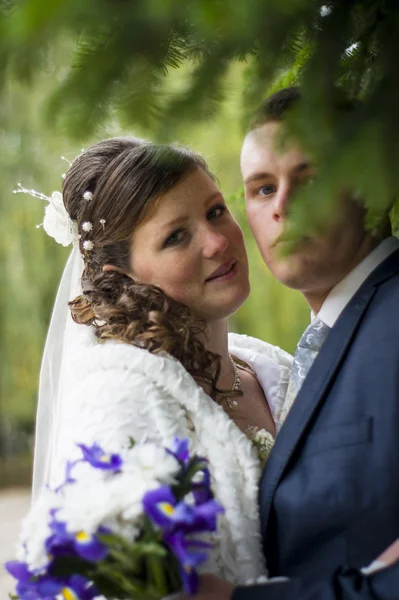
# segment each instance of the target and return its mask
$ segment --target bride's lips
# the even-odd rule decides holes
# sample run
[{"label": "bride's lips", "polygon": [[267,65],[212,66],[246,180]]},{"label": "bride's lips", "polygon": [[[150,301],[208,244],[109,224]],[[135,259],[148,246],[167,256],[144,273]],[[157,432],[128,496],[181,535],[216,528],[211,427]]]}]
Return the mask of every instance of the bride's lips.
[{"label": "bride's lips", "polygon": [[211,276],[207,278],[205,282],[217,281],[218,282],[225,281],[235,276],[238,270],[238,265],[237,260],[234,258],[224,263],[217,269],[213,272]]}]

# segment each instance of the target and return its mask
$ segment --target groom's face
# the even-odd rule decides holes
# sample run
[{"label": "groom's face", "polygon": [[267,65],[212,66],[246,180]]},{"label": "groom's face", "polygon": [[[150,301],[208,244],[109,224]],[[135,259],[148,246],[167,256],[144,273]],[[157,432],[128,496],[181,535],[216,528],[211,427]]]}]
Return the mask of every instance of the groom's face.
[{"label": "groom's face", "polygon": [[276,122],[268,122],[248,134],[244,141],[241,156],[241,166],[245,189],[247,215],[249,224],[265,263],[276,278],[286,285],[306,293],[323,291],[331,288],[353,268],[358,250],[364,239],[364,210],[352,201],[340,202],[336,217],[318,236],[304,237],[288,255],[284,250],[285,241],[281,239],[287,231],[288,218],[293,194],[301,186],[305,185],[313,176],[313,169],[307,158],[298,146],[287,142],[282,150],[279,141],[281,124]]}]

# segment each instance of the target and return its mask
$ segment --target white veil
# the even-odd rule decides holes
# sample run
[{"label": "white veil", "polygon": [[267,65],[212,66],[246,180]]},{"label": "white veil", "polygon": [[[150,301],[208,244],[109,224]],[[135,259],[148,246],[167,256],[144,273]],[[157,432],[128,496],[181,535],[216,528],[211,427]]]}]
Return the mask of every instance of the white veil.
[{"label": "white veil", "polygon": [[[81,281],[84,265],[79,246],[80,237],[76,221],[71,220],[64,204],[62,194],[57,191],[48,196],[32,189],[26,189],[19,183],[17,189],[12,193],[24,193],[47,202],[43,224],[44,231],[58,243],[66,247],[73,243],[73,249],[63,273],[56,297],[43,354],[40,376],[36,423],[32,491],[32,501],[36,499],[43,486],[50,483],[54,459],[57,454],[57,445],[61,429],[62,417],[73,374],[71,367],[74,356],[80,347],[93,339],[91,328],[76,324],[72,318],[67,302],[82,294]],[[89,190],[82,195],[86,202],[90,202],[93,195]],[[88,249],[93,247],[91,240],[84,240],[83,248]]]},{"label": "white veil", "polygon": [[62,276],[55,301],[47,337],[41,366],[38,403],[37,411],[32,493],[32,501],[36,499],[42,487],[49,482],[52,464],[52,459],[55,453],[60,427],[60,418],[62,411],[62,404],[67,392],[71,374],[70,369],[71,359],[77,348],[82,342],[82,337],[91,336],[90,328],[75,323],[72,319],[68,305],[68,301],[83,293],[80,282],[83,270],[83,260],[79,250],[79,245],[75,242]]}]

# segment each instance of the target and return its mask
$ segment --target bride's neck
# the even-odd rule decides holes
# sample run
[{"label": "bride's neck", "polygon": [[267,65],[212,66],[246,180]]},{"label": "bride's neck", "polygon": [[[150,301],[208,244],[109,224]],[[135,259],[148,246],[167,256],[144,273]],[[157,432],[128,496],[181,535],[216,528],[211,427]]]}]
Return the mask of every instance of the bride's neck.
[{"label": "bride's neck", "polygon": [[220,376],[218,380],[218,388],[227,389],[231,388],[234,378],[233,370],[229,356],[228,343],[228,322],[226,318],[221,320],[215,321],[207,324],[207,338],[205,343],[206,349],[215,353],[221,357],[221,369]]}]

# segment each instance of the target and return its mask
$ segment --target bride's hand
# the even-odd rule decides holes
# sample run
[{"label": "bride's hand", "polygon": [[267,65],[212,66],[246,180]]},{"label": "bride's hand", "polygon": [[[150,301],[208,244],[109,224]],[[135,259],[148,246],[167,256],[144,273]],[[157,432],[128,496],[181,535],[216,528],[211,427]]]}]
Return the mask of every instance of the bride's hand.
[{"label": "bride's hand", "polygon": [[189,600],[190,598],[196,600],[230,600],[234,589],[233,585],[211,574],[200,575],[200,583],[198,591],[194,596],[180,596],[177,600]]}]

